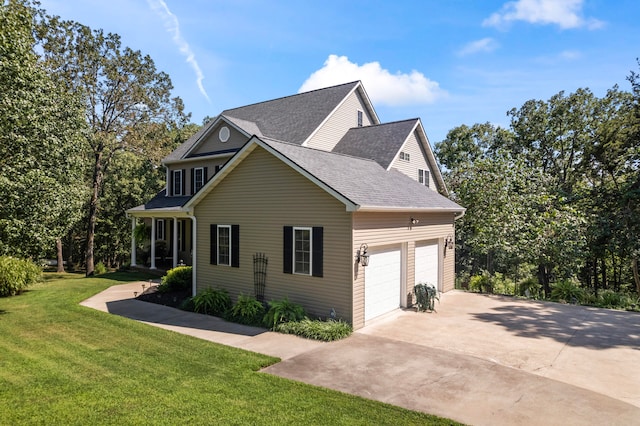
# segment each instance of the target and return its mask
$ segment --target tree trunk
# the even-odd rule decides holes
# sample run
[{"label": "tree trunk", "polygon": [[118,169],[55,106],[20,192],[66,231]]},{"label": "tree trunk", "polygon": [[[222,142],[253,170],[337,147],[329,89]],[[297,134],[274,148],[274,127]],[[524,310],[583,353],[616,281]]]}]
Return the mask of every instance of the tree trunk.
[{"label": "tree trunk", "polygon": [[61,238],[56,239],[57,262],[57,272],[59,273],[63,273],[65,272],[64,265],[63,250],[63,246]]},{"label": "tree trunk", "polygon": [[633,256],[632,261],[632,267],[634,279],[636,285],[636,289],[639,295],[640,295],[640,276],[638,264],[638,260],[637,256]]},{"label": "tree trunk", "polygon": [[608,285],[607,278],[607,273],[606,256],[606,252],[604,253],[601,259],[601,263],[602,283],[602,287],[603,289],[607,289]]},{"label": "tree trunk", "polygon": [[92,191],[89,206],[88,224],[86,246],[86,255],[85,259],[86,263],[86,276],[92,276],[94,273],[94,249],[95,229],[98,209],[99,195],[101,188],[103,175],[102,170],[102,153],[100,149],[98,149],[95,156]]},{"label": "tree trunk", "polygon": [[598,297],[599,280],[598,269],[598,259],[596,256],[593,261],[593,265],[594,285],[594,291],[595,297]]},{"label": "tree trunk", "polygon": [[543,286],[544,296],[545,298],[549,298],[550,296],[551,291],[550,287],[548,269],[545,265],[539,265],[538,268],[538,277],[539,283]]}]

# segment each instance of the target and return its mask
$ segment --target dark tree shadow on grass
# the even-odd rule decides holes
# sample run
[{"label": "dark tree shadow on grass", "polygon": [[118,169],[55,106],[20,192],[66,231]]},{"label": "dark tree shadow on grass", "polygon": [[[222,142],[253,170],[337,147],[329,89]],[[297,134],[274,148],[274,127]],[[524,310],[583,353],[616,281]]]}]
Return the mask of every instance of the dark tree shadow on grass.
[{"label": "dark tree shadow on grass", "polygon": [[495,324],[518,336],[532,339],[549,338],[572,346],[596,349],[604,349],[618,347],[628,347],[633,349],[640,350],[640,314],[633,312],[618,311],[612,310],[547,302],[531,301],[512,303],[513,299],[504,296],[504,305],[492,309],[488,312],[472,313],[471,316],[477,320]]}]

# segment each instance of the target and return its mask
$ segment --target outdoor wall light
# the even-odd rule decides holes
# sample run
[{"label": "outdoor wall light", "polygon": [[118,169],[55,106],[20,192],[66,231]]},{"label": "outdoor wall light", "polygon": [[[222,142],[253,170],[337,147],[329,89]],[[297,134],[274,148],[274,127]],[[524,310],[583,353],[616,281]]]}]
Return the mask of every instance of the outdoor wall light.
[{"label": "outdoor wall light", "polygon": [[359,263],[364,267],[368,266],[369,262],[369,256],[367,253],[368,245],[364,243],[363,243],[357,251],[356,254],[356,263]]},{"label": "outdoor wall light", "polygon": [[410,219],[410,223],[413,225],[415,225],[419,223],[419,219],[418,219],[411,217]]},{"label": "outdoor wall light", "polygon": [[445,241],[445,248],[452,249],[454,248],[454,244],[453,237],[450,233],[446,238]]}]

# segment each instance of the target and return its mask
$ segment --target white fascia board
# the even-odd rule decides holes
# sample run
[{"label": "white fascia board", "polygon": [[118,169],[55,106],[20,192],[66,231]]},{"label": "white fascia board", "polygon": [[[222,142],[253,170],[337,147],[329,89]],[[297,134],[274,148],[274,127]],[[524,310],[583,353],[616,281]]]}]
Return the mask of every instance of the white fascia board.
[{"label": "white fascia board", "polygon": [[126,211],[126,215],[134,217],[153,217],[160,218],[171,217],[175,217],[188,218],[188,211],[183,208],[175,209],[177,208],[162,208],[146,210],[136,210],[135,208]]},{"label": "white fascia board", "polygon": [[166,165],[172,165],[191,162],[203,159],[212,159],[228,157],[231,157],[236,153],[232,152],[226,152],[226,153],[198,156],[200,157],[194,157],[179,159],[178,160],[166,161],[161,164]]},{"label": "white fascia board", "polygon": [[415,127],[412,131],[413,132],[417,130],[420,136],[421,142],[425,151],[427,155],[427,161],[430,163],[432,171],[433,171],[438,184],[442,190],[442,194],[448,197],[449,193],[441,173],[440,167],[430,144],[430,142],[422,124],[420,118],[418,118],[417,123]]},{"label": "white fascia board", "polygon": [[431,208],[407,207],[400,207],[378,206],[361,206],[356,210],[359,212],[411,212],[416,213],[420,212],[425,213],[463,213],[467,210],[464,208],[439,208],[435,207]]}]

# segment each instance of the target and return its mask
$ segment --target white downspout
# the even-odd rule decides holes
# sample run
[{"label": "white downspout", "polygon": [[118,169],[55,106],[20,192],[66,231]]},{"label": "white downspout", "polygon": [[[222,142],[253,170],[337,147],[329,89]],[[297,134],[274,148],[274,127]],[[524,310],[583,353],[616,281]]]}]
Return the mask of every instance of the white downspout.
[{"label": "white downspout", "polygon": [[197,221],[196,217],[192,215],[187,215],[192,221],[192,248],[193,246],[192,253],[192,296],[196,295],[197,270]]}]

